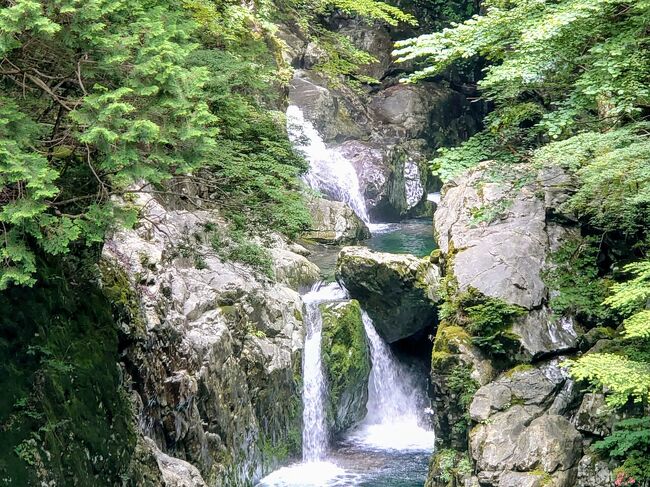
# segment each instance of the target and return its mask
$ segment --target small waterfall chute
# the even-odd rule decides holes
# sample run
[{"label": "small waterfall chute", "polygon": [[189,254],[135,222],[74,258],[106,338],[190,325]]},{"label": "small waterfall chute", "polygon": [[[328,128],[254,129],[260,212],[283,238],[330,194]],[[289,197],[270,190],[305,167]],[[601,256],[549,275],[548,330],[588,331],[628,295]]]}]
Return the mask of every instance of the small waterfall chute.
[{"label": "small waterfall chute", "polygon": [[327,386],[323,370],[321,345],[322,339],[322,318],[320,308],[321,303],[345,299],[346,295],[345,290],[335,283],[325,285],[318,283],[311,288],[313,289],[302,297],[305,305],[305,341],[303,355],[303,460],[309,462],[322,460],[325,456],[328,446],[328,435],[325,414],[325,403],[327,391]]},{"label": "small waterfall chute", "polygon": [[368,224],[370,221],[366,204],[360,186],[358,175],[352,163],[335,149],[328,148],[320,135],[312,123],[305,119],[303,112],[298,106],[290,105],[286,111],[288,136],[296,149],[303,154],[309,163],[310,168],[304,178],[309,187],[322,193],[334,199],[348,204],[361,220]]},{"label": "small waterfall chute", "polygon": [[349,434],[348,441],[375,449],[410,450],[432,450],[434,446],[435,432],[423,425],[424,407],[426,401],[413,374],[397,360],[387,343],[378,335],[369,316],[363,311],[363,321],[370,348],[372,364],[369,380],[369,391],[366,416],[362,423]]}]

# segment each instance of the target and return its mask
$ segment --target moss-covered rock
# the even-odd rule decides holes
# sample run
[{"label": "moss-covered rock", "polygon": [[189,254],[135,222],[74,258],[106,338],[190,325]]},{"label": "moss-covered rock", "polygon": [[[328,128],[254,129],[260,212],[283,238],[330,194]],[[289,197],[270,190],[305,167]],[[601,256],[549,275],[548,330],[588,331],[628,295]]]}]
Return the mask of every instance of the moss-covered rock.
[{"label": "moss-covered rock", "polygon": [[371,366],[369,349],[366,337],[359,303],[355,300],[339,303],[321,305],[323,323],[322,344],[324,368],[329,385],[328,408],[328,421],[331,432],[335,435],[349,428],[365,416],[368,393],[368,380]]},{"label": "moss-covered rock", "polygon": [[375,252],[363,247],[345,247],[339,255],[336,271],[337,281],[342,282],[352,297],[361,301],[372,320],[379,335],[390,343],[413,335],[434,324],[437,313],[438,289],[440,277],[440,269],[427,258],[420,259],[410,255]]},{"label": "moss-covered rock", "polygon": [[118,366],[119,354],[118,330],[112,315],[111,303],[93,281],[86,279],[82,265],[59,262],[42,262],[38,284],[31,288],[15,287],[0,293],[0,387],[3,392],[0,401],[0,475],[2,485],[13,486],[44,485],[147,486],[162,485],[155,480],[156,473],[146,473],[152,463],[139,459],[136,419],[128,397],[123,388],[123,370]]},{"label": "moss-covered rock", "polygon": [[450,449],[440,449],[432,456],[429,466],[428,476],[424,487],[455,487],[465,485],[464,482],[472,475],[473,469],[468,453]]}]

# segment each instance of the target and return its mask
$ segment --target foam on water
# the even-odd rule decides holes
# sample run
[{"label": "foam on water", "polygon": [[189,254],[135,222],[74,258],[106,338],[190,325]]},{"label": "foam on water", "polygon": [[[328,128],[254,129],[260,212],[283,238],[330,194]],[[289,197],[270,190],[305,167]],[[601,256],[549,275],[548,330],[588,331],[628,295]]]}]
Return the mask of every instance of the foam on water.
[{"label": "foam on water", "polygon": [[369,316],[364,312],[362,317],[371,352],[372,367],[369,379],[369,393],[367,407],[367,415],[360,425],[349,433],[347,441],[353,444],[359,445],[372,449],[405,450],[425,451],[434,449],[435,433],[423,425],[426,401],[415,379],[407,368],[398,362],[390,348],[378,334]]},{"label": "foam on water", "polygon": [[306,462],[292,465],[277,470],[261,480],[257,487],[340,487],[354,485],[359,479],[359,475],[349,473],[335,464],[327,461],[321,461],[319,462]]}]

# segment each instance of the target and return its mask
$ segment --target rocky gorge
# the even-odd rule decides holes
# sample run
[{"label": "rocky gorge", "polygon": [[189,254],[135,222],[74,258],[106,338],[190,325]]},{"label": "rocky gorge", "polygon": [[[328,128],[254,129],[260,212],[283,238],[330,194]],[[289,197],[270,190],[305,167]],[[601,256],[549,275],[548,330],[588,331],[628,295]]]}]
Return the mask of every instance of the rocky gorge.
[{"label": "rocky gorge", "polygon": [[[131,121],[137,150],[169,148],[193,158],[199,143],[186,142],[199,133],[231,137],[211,147],[209,166],[175,174],[184,165],[155,154],[151,166],[173,166],[170,177],[153,175],[151,167],[134,169],[128,184],[111,191],[92,161],[90,143],[84,139],[82,162],[99,188],[97,197],[73,194],[61,204],[94,201],[81,217],[68,215],[51,192],[52,217],[67,219],[57,227],[32,232],[24,241],[50,241],[51,255],[34,254],[41,273],[32,292],[18,287],[0,295],[6,324],[0,339],[5,376],[17,378],[0,423],[0,439],[12,447],[11,461],[0,457],[0,477],[10,485],[77,486],[100,485],[187,487],[600,487],[644,485],[649,386],[633,374],[646,374],[646,362],[629,363],[629,350],[645,358],[647,331],[626,332],[639,307],[647,318],[650,270],[628,264],[644,253],[643,222],[631,233],[612,226],[597,227],[578,203],[620,202],[616,184],[635,189],[635,210],[620,217],[626,224],[647,214],[643,177],[627,183],[623,174],[600,168],[599,175],[611,175],[608,197],[585,197],[585,189],[600,184],[583,168],[638,133],[647,134],[645,124],[600,145],[588,138],[576,157],[570,144],[539,150],[536,145],[561,136],[536,133],[536,123],[551,123],[547,112],[530,109],[529,98],[546,96],[543,90],[516,93],[523,105],[505,113],[494,107],[495,92],[478,89],[494,58],[480,50],[460,54],[461,62],[445,64],[455,30],[478,27],[486,14],[511,8],[486,2],[409,2],[363,17],[364,4],[318,6],[308,18],[296,5],[239,5],[214,8],[187,2],[195,23],[208,32],[229,15],[244,22],[236,29],[206,42],[187,62],[198,67],[213,52],[229,54],[204,63],[224,75],[205,80],[199,67],[182,80],[208,86],[210,111],[246,99],[254,111],[236,110],[200,130],[188,127],[151,145],[145,139],[157,130]],[[98,238],[86,218],[106,200],[114,218]],[[625,358],[619,373],[601,365],[580,373],[579,361],[600,356]],[[409,55],[409,40],[423,34],[426,48],[435,35],[439,46],[425,55]],[[86,248],[65,235],[79,221],[86,225]],[[106,95],[111,113],[132,113],[118,95]],[[60,258],[56,238],[69,239],[73,257]],[[196,99],[180,111],[208,118]],[[596,109],[604,120],[612,117],[604,94]],[[44,152],[55,165],[66,158],[50,147]],[[443,63],[435,74],[419,75],[428,63]],[[159,93],[133,82],[132,93]],[[82,61],[75,61],[80,89],[87,94],[81,78]],[[488,134],[497,134],[497,145],[481,145]],[[636,271],[631,291],[621,282]],[[254,60],[239,70],[240,55]],[[1,204],[13,188],[0,190]],[[223,79],[233,91],[218,91]],[[110,158],[130,160],[129,151]],[[250,87],[241,79],[256,73]]]}]

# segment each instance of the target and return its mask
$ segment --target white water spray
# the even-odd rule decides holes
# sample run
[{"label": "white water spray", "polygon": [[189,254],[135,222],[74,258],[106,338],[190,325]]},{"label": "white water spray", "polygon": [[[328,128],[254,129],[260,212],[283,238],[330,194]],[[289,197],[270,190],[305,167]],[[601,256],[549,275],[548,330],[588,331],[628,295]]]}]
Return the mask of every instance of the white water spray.
[{"label": "white water spray", "polygon": [[377,333],[369,316],[364,312],[362,317],[370,348],[372,367],[369,379],[369,394],[366,419],[349,436],[350,441],[373,449],[416,450],[431,450],[434,446],[435,435],[433,431],[422,426],[425,401],[416,380],[408,369],[398,362],[388,345]]},{"label": "white water spray", "polygon": [[302,111],[298,106],[292,105],[287,108],[287,129],[289,138],[297,150],[303,153],[309,163],[310,168],[304,179],[310,187],[336,200],[347,203],[352,209],[365,223],[369,223],[369,218],[365,200],[361,191],[358,176],[351,162],[335,149],[328,148],[312,123],[306,120]]},{"label": "white water spray", "polygon": [[325,285],[319,283],[313,286],[312,290],[303,296],[306,310],[305,320],[306,330],[305,343],[303,353],[303,460],[309,462],[322,460],[327,452],[328,444],[328,436],[325,415],[325,401],[327,392],[321,357],[322,327],[322,318],[319,306],[321,303],[340,300],[346,297],[345,291],[336,283]]}]

